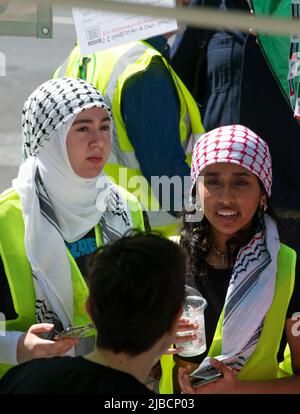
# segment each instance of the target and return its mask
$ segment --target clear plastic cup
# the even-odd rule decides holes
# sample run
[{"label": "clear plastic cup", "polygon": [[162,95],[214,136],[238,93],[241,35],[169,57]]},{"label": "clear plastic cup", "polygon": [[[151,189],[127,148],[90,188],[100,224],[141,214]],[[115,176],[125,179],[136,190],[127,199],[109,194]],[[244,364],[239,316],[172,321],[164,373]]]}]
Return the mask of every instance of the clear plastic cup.
[{"label": "clear plastic cup", "polygon": [[177,336],[183,336],[195,334],[198,336],[195,340],[182,343],[179,344],[180,347],[185,348],[179,354],[179,356],[186,357],[190,357],[202,354],[206,349],[205,321],[204,320],[204,310],[207,305],[207,302],[196,289],[190,287],[186,287],[186,296],[185,300],[184,309],[182,316],[183,317],[193,323],[197,323],[199,327],[197,331],[191,331],[177,332]]}]

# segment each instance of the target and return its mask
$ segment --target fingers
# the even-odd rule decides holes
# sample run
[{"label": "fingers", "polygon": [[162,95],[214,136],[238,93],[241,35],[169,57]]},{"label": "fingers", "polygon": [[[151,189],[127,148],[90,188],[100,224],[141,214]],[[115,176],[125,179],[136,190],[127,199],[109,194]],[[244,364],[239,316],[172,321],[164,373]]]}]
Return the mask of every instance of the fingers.
[{"label": "fingers", "polygon": [[178,381],[180,386],[183,393],[192,394],[193,394],[197,393],[195,389],[191,386],[189,375],[191,371],[191,367],[189,366],[188,366],[185,368],[179,367],[178,372]]},{"label": "fingers", "polygon": [[180,332],[184,331],[189,330],[195,331],[199,329],[199,325],[197,323],[191,322],[187,319],[181,318],[183,319],[180,319],[177,325],[177,331]]},{"label": "fingers", "polygon": [[[197,334],[195,333],[199,330],[199,325],[196,323],[190,322],[188,319],[182,318],[178,321],[177,328],[176,330],[177,334],[175,338],[175,343],[178,344],[185,342],[193,341],[193,340],[197,339]],[[184,333],[184,335],[181,334]]]},{"label": "fingers", "polygon": [[177,332],[176,336],[174,340],[176,347],[175,349],[170,349],[165,353],[169,355],[174,355],[179,353],[183,351],[185,347],[180,347],[180,345],[184,343],[191,342],[197,339],[197,335],[196,332],[198,331],[199,325],[196,323],[191,322],[187,319],[185,318],[181,318],[178,323],[176,332]]},{"label": "fingers", "polygon": [[190,333],[192,334],[181,336],[176,336],[174,341],[176,345],[177,344],[178,344],[192,341],[197,339],[197,335],[194,333]]},{"label": "fingers", "polygon": [[179,347],[175,348],[169,348],[166,352],[167,355],[175,355],[183,351],[185,349],[182,347]]},{"label": "fingers", "polygon": [[185,373],[185,369],[184,369],[181,367],[179,367],[178,370],[178,382],[182,391],[185,392],[186,392],[186,387],[185,382],[186,382],[184,377]]},{"label": "fingers", "polygon": [[178,326],[183,325],[185,325],[189,323],[189,319],[187,318],[181,317],[183,318],[180,318],[178,322]]},{"label": "fingers", "polygon": [[223,362],[218,360],[214,358],[210,358],[210,363],[211,365],[222,373],[224,377],[230,377],[234,376],[234,373],[232,369],[224,364]]},{"label": "fingers", "polygon": [[73,339],[67,338],[69,339],[63,339],[59,341],[55,341],[54,344],[51,345],[51,351],[54,353],[61,355],[65,354],[67,351],[78,344],[79,344],[80,340],[77,338],[71,338]]},{"label": "fingers", "polygon": [[47,332],[53,329],[54,328],[54,324],[46,323],[41,323],[39,324],[35,324],[31,326],[28,330],[28,332],[35,334]]},{"label": "fingers", "polygon": [[[38,357],[42,357],[49,358],[57,356],[62,356],[71,349],[71,348],[79,343],[79,339],[71,339],[67,338],[69,339],[62,340],[58,342],[54,341],[50,341],[42,340],[37,346],[37,353]],[[48,343],[51,342],[50,344]]]},{"label": "fingers", "polygon": [[75,345],[79,343],[79,338],[68,338],[61,341],[54,341],[41,338],[40,334],[46,331],[53,329],[54,325],[50,324],[36,324],[31,326],[28,331],[21,335],[18,341],[17,346],[17,351],[16,355],[18,363],[24,362],[36,358],[58,356],[64,355],[67,351]]}]

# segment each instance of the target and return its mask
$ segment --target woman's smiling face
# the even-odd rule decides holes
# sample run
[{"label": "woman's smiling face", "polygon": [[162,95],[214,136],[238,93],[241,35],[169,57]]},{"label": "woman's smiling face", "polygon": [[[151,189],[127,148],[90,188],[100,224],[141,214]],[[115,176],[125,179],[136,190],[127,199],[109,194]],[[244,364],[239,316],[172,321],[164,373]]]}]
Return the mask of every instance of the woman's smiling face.
[{"label": "woman's smiling face", "polygon": [[228,240],[239,231],[248,227],[251,223],[253,217],[260,203],[266,203],[266,198],[259,185],[257,177],[251,172],[237,164],[229,163],[216,163],[205,168],[202,173],[204,180],[198,182],[198,191],[203,198],[200,203],[204,206],[204,214],[211,225],[211,230],[215,237],[219,235]]}]

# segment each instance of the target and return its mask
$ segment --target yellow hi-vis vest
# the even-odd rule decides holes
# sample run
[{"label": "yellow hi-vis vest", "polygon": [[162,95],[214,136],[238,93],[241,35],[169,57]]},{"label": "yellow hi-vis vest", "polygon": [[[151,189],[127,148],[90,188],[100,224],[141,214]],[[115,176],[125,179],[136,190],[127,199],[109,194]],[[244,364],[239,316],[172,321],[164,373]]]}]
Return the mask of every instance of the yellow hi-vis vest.
[{"label": "yellow hi-vis vest", "polygon": [[[296,253],[293,249],[281,244],[278,256],[278,266],[276,278],[276,287],[272,303],[266,315],[260,338],[253,353],[237,376],[238,380],[249,381],[257,381],[270,380],[290,375],[292,374],[290,355],[288,351],[288,344],[285,353],[285,360],[278,365],[277,354],[284,329],[286,313],[294,287],[295,277]],[[172,355],[165,355],[161,360],[163,374],[160,383],[160,393],[165,394],[169,394],[173,393],[172,371],[174,364]],[[223,310],[219,319],[211,346],[207,355],[213,357],[222,354],[222,336]]]},{"label": "yellow hi-vis vest", "polygon": [[[9,189],[0,195],[0,253],[6,275],[11,293],[15,311],[19,316],[13,320],[6,320],[6,330],[11,331],[20,331],[25,332],[31,325],[36,323],[35,312],[35,292],[31,267],[26,255],[24,240],[24,224],[21,206],[21,202],[18,195],[15,190]],[[88,296],[88,288],[84,279],[74,259],[66,247],[66,251],[70,262],[74,302],[73,319],[72,324],[76,326],[85,324],[91,321],[85,309],[85,303]],[[121,190],[128,203],[128,208],[131,212],[134,226],[134,228],[144,230],[142,213],[137,200],[124,190]],[[96,244],[98,248],[102,243],[100,228],[95,226]],[[1,355],[0,357],[0,379],[11,366],[5,364],[1,364]]]},{"label": "yellow hi-vis vest", "polygon": [[[162,211],[158,200],[148,182],[143,176],[132,145],[126,131],[126,126],[122,117],[121,108],[122,91],[126,80],[138,73],[146,70],[153,58],[159,57],[165,65],[173,78],[180,104],[180,116],[179,127],[181,144],[186,153],[186,161],[190,166],[192,145],[188,145],[192,134],[200,134],[204,132],[198,107],[192,96],[161,53],[145,42],[141,41],[119,46],[82,57],[78,46],[73,49],[66,62],[55,72],[54,77],[85,77],[86,81],[94,85],[104,95],[108,98],[111,104],[115,123],[111,155],[104,169],[107,174],[114,179],[116,183],[133,193],[140,201],[147,212],[151,227],[163,232],[166,236],[178,234],[178,225],[182,222],[166,211]],[[175,176],[171,182],[177,181]],[[82,70],[84,66],[84,76]],[[162,177],[161,182],[165,181]]]}]

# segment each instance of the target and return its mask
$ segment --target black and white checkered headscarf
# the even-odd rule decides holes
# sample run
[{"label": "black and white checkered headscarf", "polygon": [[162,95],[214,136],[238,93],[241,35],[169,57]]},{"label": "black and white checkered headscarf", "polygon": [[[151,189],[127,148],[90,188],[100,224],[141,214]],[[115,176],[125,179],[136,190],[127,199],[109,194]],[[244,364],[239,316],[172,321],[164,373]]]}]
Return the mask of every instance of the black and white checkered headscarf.
[{"label": "black and white checkered headscarf", "polygon": [[[77,115],[82,111],[97,107],[103,108],[111,115],[111,110],[98,90],[83,80],[72,78],[59,78],[44,83],[33,92],[25,103],[23,113],[23,155],[24,161],[19,170],[18,176],[12,183],[21,199],[25,228],[25,245],[26,253],[32,269],[36,295],[36,322],[54,322],[57,331],[73,323],[73,291],[70,265],[64,241],[76,241],[99,223],[104,244],[122,236],[126,231],[133,227],[131,214],[127,210],[127,204],[122,191],[103,174],[96,178],[86,179],[80,177],[73,171],[67,155],[66,142],[68,132]],[[106,206],[99,210],[99,204]]]},{"label": "black and white checkered headscarf", "polygon": [[23,144],[22,149],[24,159],[39,152],[40,148],[44,146],[46,141],[50,140],[53,134],[57,130],[70,119],[84,110],[96,107],[105,108],[111,116],[111,109],[101,94],[95,87],[81,79],[67,78],[58,78],[46,82],[36,89],[29,97],[24,105],[22,116]]}]

